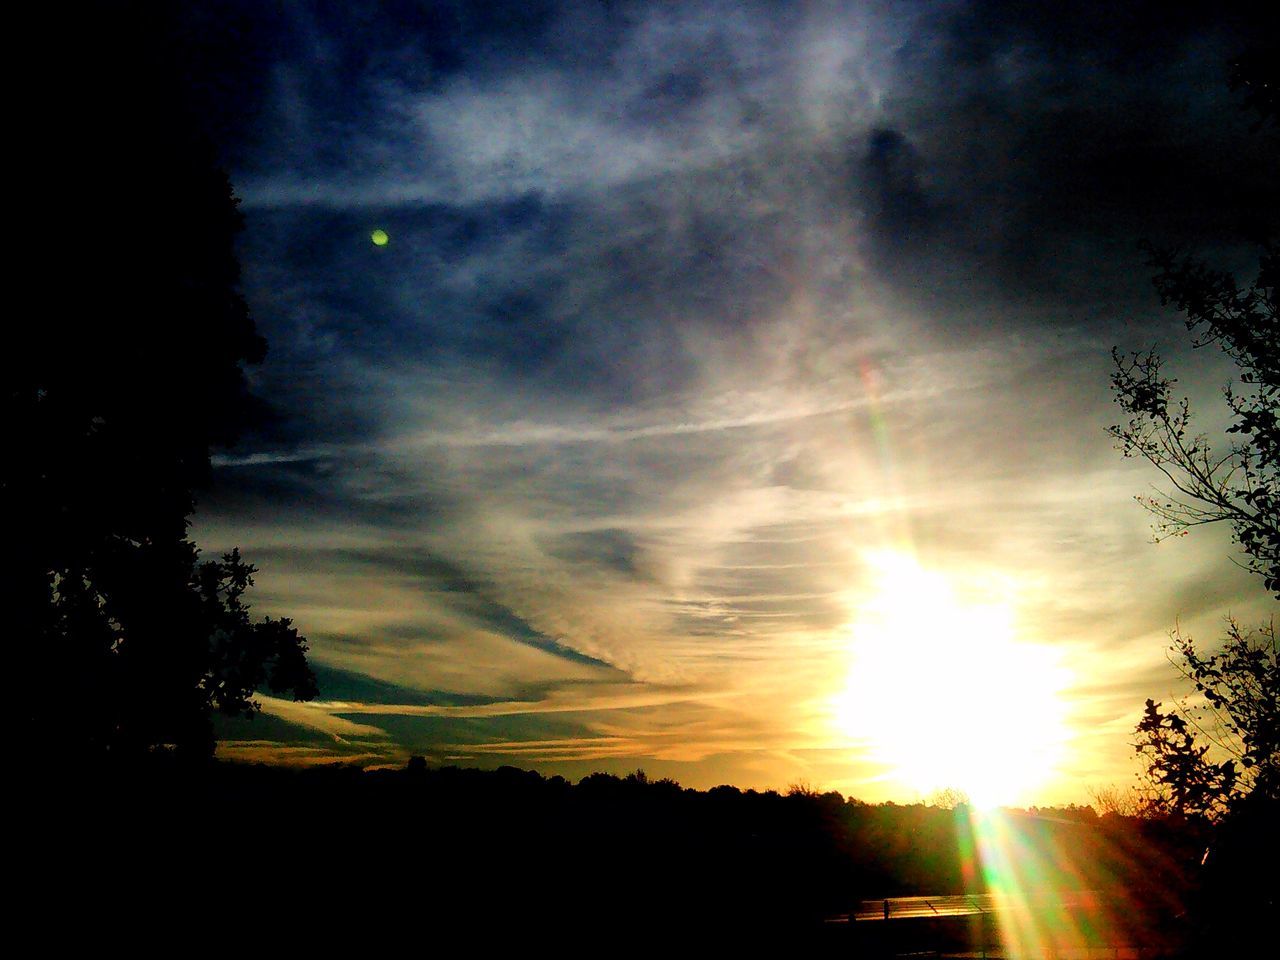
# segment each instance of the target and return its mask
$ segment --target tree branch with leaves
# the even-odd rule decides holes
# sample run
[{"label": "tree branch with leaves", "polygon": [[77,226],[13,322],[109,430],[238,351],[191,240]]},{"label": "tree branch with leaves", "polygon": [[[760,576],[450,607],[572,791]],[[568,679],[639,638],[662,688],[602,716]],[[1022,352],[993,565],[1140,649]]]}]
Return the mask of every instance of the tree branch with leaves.
[{"label": "tree branch with leaves", "polygon": [[1174,304],[1184,315],[1196,347],[1216,345],[1233,360],[1240,372],[1239,381],[1226,387],[1223,394],[1232,416],[1226,444],[1213,445],[1206,434],[1193,432],[1190,400],[1173,396],[1176,380],[1163,376],[1161,359],[1155,352],[1123,354],[1114,350],[1113,394],[1129,419],[1108,429],[1125,457],[1144,457],[1162,473],[1171,489],[1156,496],[1138,496],[1138,501],[1157,518],[1156,539],[1184,535],[1197,525],[1226,522],[1248,558],[1243,565],[1263,578],[1265,588],[1280,599],[1280,321],[1277,317],[1276,278],[1280,270],[1280,248],[1268,242],[1261,258],[1258,277],[1242,289],[1230,274],[1212,269],[1192,258],[1150,248],[1152,265],[1158,269],[1154,282],[1164,304]]},{"label": "tree branch with leaves", "polygon": [[1165,713],[1160,703],[1147,699],[1143,717],[1135,730],[1139,738],[1134,748],[1144,762],[1145,796],[1151,807],[1166,812],[1215,820],[1227,813],[1236,802],[1252,794],[1274,800],[1280,786],[1280,670],[1274,619],[1253,631],[1247,631],[1233,618],[1228,618],[1227,635],[1220,652],[1207,656],[1198,652],[1191,638],[1174,630],[1171,660],[1182,675],[1194,685],[1195,695],[1175,701],[1174,709]]}]

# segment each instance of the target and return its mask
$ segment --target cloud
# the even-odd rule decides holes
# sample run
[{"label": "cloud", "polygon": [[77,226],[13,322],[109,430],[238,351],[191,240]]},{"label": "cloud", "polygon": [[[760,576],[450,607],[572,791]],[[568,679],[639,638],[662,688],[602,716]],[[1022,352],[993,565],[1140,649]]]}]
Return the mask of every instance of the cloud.
[{"label": "cloud", "polygon": [[[582,34],[590,15],[574,4],[560,8],[535,31],[546,43],[542,57],[514,55],[511,48],[468,69],[436,72],[410,60],[386,73],[351,78],[358,95],[338,98],[338,103],[360,100],[374,109],[359,125],[348,123],[350,152],[338,163],[321,163],[293,148],[287,173],[269,171],[243,180],[248,202],[266,206],[389,207],[431,203],[466,204],[531,193],[546,197],[599,191],[708,168],[777,146],[770,126],[799,93],[805,97],[806,125],[823,129],[869,106],[874,96],[874,75],[892,26],[855,10],[822,24],[806,17],[782,16],[773,4],[713,4],[660,8],[637,4],[621,14],[604,35],[611,49],[592,63],[581,44],[568,48],[550,38]],[[277,69],[276,114],[293,129],[292,144],[323,142],[327,137],[314,127],[333,120],[328,47],[340,45],[331,37],[321,53],[297,57]],[[466,57],[476,37],[459,38],[459,55]],[[309,98],[301,76],[317,80]]]},{"label": "cloud", "polygon": [[[782,770],[857,784],[884,771],[830,730],[827,701],[848,670],[849,632],[872,589],[863,555],[874,548],[911,551],[928,567],[1010,580],[1023,639],[1066,649],[1084,676],[1120,669],[1119,687],[1076,689],[1083,716],[1117,726],[1160,667],[1160,636],[1179,611],[1210,632],[1217,608],[1255,609],[1250,582],[1225,559],[1231,547],[1211,532],[1174,550],[1146,545],[1146,518],[1128,500],[1151,480],[1110,449],[1109,348],[1114,343],[1179,343],[1183,331],[1155,305],[1134,243],[1144,233],[1226,240],[1236,219],[1275,192],[1215,73],[1235,28],[1179,13],[1138,45],[1142,16],[1116,32],[1087,28],[1087,16],[988,3],[812,6],[701,3],[599,10],[549,4],[536,13],[401,24],[302,5],[261,28],[282,36],[250,79],[263,96],[234,177],[245,198],[244,291],[272,349],[253,384],[277,414],[241,447],[218,456],[195,532],[210,550],[238,543],[259,567],[256,608],[297,619],[340,696],[283,717],[319,733],[326,716],[373,728],[398,751],[552,765],[649,758],[691,777],[742,776],[764,785]],[[1183,383],[1211,404],[1222,371],[1202,355],[1187,359]],[[1126,742],[1088,747],[1089,770],[1122,770]]]},{"label": "cloud", "polygon": [[385,738],[386,732],[374,726],[357,723],[330,713],[318,704],[297,702],[259,694],[257,699],[264,713],[309,730],[317,731],[330,737],[336,742],[345,743],[351,740],[376,740]]},{"label": "cloud", "polygon": [[272,740],[249,741],[219,740],[216,756],[223,760],[246,763],[267,763],[275,765],[301,767],[328,765],[340,763],[363,767],[372,767],[399,760],[401,766],[407,758],[394,752],[344,751],[321,747],[295,745]]}]

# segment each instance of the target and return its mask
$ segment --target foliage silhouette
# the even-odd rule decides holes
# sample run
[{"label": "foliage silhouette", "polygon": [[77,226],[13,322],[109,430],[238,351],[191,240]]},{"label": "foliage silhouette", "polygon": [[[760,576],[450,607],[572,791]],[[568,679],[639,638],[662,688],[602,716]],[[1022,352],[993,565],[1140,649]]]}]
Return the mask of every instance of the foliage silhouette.
[{"label": "foliage silhouette", "polygon": [[[112,831],[78,818],[41,832],[38,859],[46,873],[66,870],[47,845],[69,843],[87,870],[119,871],[119,854],[140,863],[192,909],[208,884],[220,904],[233,889],[286,917],[335,896],[328,882],[376,891],[380,910],[413,917],[434,932],[486,937],[499,931],[554,933],[570,947],[632,931],[661,945],[661,935],[710,934],[720,945],[821,931],[823,918],[847,911],[860,900],[899,896],[987,892],[987,877],[964,854],[975,849],[968,816],[926,805],[867,804],[832,792],[783,794],[724,786],[705,791],[684,788],[673,781],[596,773],[576,783],[509,767],[487,771],[433,766],[420,758],[399,770],[331,766],[303,769],[214,763],[193,780],[158,776],[85,781],[121,800]],[[1168,866],[1193,862],[1204,842],[1194,823],[1079,815],[1069,808],[1002,813],[1011,843],[1045,868],[1037,881],[1053,890],[1100,890],[1113,884],[1143,891],[1129,924],[1156,929],[1171,922],[1186,878]],[[342,922],[282,926],[292,936],[334,936]],[[288,883],[288,866],[323,863],[301,883]],[[229,923],[239,914],[259,922],[260,910],[229,910]],[[244,864],[261,862],[262,873],[248,873]],[[264,887],[261,902],[251,898],[255,884]]]},{"label": "foliage silhouette", "polygon": [[971,801],[966,791],[953,787],[944,787],[933,792],[928,799],[930,805],[941,809],[954,810],[970,807]]},{"label": "foliage silhouette", "polygon": [[[1145,775],[1153,802],[1173,813],[1219,819],[1251,793],[1275,802],[1280,792],[1280,674],[1274,620],[1250,633],[1233,619],[1229,619],[1226,641],[1220,652],[1206,656],[1197,651],[1191,639],[1176,631],[1174,648],[1179,659],[1175,661],[1186,678],[1192,681],[1202,703],[1183,700],[1172,713],[1162,713],[1161,704],[1147,700],[1143,719],[1138,726],[1139,742],[1134,746],[1145,762]],[[1217,763],[1212,754],[1227,756]]]},{"label": "foliage silhouette", "polygon": [[[1143,456],[1163,473],[1175,493],[1138,498],[1157,518],[1157,537],[1180,535],[1200,524],[1227,522],[1248,558],[1246,566],[1261,577],[1265,588],[1280,599],[1280,319],[1277,315],[1276,285],[1280,275],[1280,237],[1275,210],[1263,202],[1259,222],[1247,228],[1262,244],[1257,277],[1244,287],[1233,276],[1192,257],[1146,245],[1161,302],[1180,311],[1197,347],[1217,345],[1240,371],[1239,386],[1228,385],[1224,396],[1231,415],[1226,446],[1213,447],[1206,435],[1192,433],[1189,399],[1173,397],[1174,380],[1163,377],[1161,358],[1153,352],[1123,354],[1113,351],[1116,368],[1111,380],[1115,399],[1129,419],[1109,429],[1125,456]],[[1244,52],[1232,62],[1230,86],[1245,93],[1245,105],[1260,114],[1258,129],[1273,134],[1277,121],[1276,89],[1280,82],[1280,50],[1273,44]]]},{"label": "foliage silhouette", "polygon": [[1153,352],[1124,356],[1115,351],[1116,370],[1111,380],[1116,400],[1130,419],[1109,429],[1125,456],[1142,456],[1162,472],[1176,493],[1137,499],[1158,518],[1158,538],[1186,533],[1193,526],[1226,521],[1249,559],[1246,565],[1262,577],[1265,588],[1280,598],[1280,327],[1274,290],[1280,268],[1280,251],[1272,240],[1264,249],[1257,278],[1243,290],[1229,274],[1211,269],[1201,262],[1166,251],[1152,251],[1152,264],[1159,269],[1154,281],[1164,304],[1172,303],[1185,314],[1187,328],[1197,333],[1195,346],[1218,345],[1240,368],[1240,387],[1228,386],[1224,397],[1234,419],[1226,431],[1240,438],[1216,449],[1204,434],[1192,434],[1190,400],[1172,397],[1173,380],[1162,377],[1162,359]]},{"label": "foliage silhouette", "polygon": [[29,172],[49,205],[40,219],[69,227],[51,261],[66,279],[18,322],[3,360],[3,405],[9,451],[0,473],[0,507],[11,542],[3,571],[13,628],[10,667],[19,691],[20,744],[33,757],[62,750],[91,755],[139,755],[164,746],[193,759],[212,753],[211,711],[253,712],[252,690],[262,685],[306,699],[315,693],[304,642],[286,619],[251,622],[243,597],[254,572],[236,553],[202,564],[187,531],[197,489],[210,478],[210,445],[230,443],[255,414],[241,365],[261,360],[265,348],[239,292],[234,239],[243,221],[230,185],[201,132],[163,5],[102,3],[77,9],[77,30],[65,31],[53,18],[32,24],[33,39],[60,50],[61,80],[77,94],[72,101],[29,118],[31,142],[40,142],[40,169]]},{"label": "foliage silhouette", "polygon": [[[1265,591],[1280,599],[1280,320],[1277,316],[1276,283],[1280,273],[1280,237],[1274,204],[1260,202],[1259,221],[1242,232],[1261,245],[1258,274],[1247,286],[1193,257],[1148,247],[1161,301],[1179,309],[1196,347],[1217,346],[1237,366],[1240,381],[1223,391],[1230,416],[1225,446],[1192,431],[1190,401],[1173,396],[1174,380],[1163,377],[1159,355],[1114,352],[1113,393],[1129,420],[1109,429],[1125,456],[1142,456],[1161,471],[1175,492],[1140,500],[1157,518],[1157,538],[1183,534],[1200,524],[1227,522],[1247,559],[1243,565],[1261,578]],[[1195,686],[1197,701],[1181,700],[1170,713],[1148,698],[1134,745],[1144,765],[1144,808],[1213,823],[1200,877],[1201,889],[1190,914],[1192,955],[1218,955],[1227,936],[1246,951],[1271,939],[1265,918],[1274,912],[1274,879],[1269,870],[1276,857],[1277,769],[1280,764],[1280,686],[1274,620],[1249,633],[1231,618],[1220,652],[1206,655],[1175,629],[1172,661]],[[1276,126],[1280,52],[1273,42],[1239,56],[1231,66],[1230,87],[1244,93],[1244,106],[1259,114],[1254,133],[1273,137]]]},{"label": "foliage silhouette", "polygon": [[[1154,353],[1123,355],[1114,350],[1113,395],[1129,420],[1109,429],[1125,456],[1143,456],[1163,473],[1177,493],[1139,499],[1158,519],[1158,537],[1181,535],[1198,525],[1227,521],[1247,558],[1246,567],[1261,577],[1265,589],[1280,599],[1280,319],[1277,315],[1276,284],[1280,269],[1277,223],[1264,222],[1259,272],[1248,286],[1192,257],[1148,246],[1162,304],[1173,304],[1183,315],[1196,347],[1218,346],[1239,369],[1241,383],[1225,388],[1232,440],[1216,449],[1205,435],[1192,433],[1190,401],[1173,397],[1174,380],[1163,377],[1161,358]],[[1158,703],[1148,699],[1135,748],[1144,761],[1149,802],[1181,814],[1220,819],[1238,799],[1261,787],[1260,795],[1274,799],[1277,740],[1276,721],[1277,676],[1274,619],[1250,635],[1230,618],[1222,653],[1201,655],[1190,638],[1174,632],[1175,663],[1208,705],[1205,713],[1183,701],[1173,713],[1162,712]],[[1261,49],[1244,53],[1232,63],[1230,86],[1246,93],[1245,105],[1260,114],[1259,130],[1276,126],[1277,50]]]}]

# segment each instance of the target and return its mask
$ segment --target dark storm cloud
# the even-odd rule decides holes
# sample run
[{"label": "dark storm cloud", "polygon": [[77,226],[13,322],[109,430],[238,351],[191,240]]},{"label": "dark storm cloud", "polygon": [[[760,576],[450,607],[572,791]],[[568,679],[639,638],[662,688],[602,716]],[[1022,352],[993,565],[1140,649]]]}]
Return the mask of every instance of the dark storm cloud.
[{"label": "dark storm cloud", "polygon": [[382,108],[388,85],[426,89],[463,71],[518,58],[554,57],[559,49],[606,55],[617,17],[606,5],[584,4],[575,30],[552,29],[566,24],[557,3],[507,0],[476,4],[453,0],[376,0],[338,4],[291,4],[233,0],[215,5],[186,4],[176,14],[176,40],[202,115],[227,156],[238,164],[254,164],[265,141],[275,146],[281,124],[287,132],[298,132],[298,117],[278,110],[282,92],[329,136],[293,140],[287,157],[301,175],[348,169],[354,158],[349,150],[352,136],[361,137]]},{"label": "dark storm cloud", "polygon": [[[1229,59],[1266,31],[1258,8],[1245,5],[1086,4],[1044,6],[977,2],[940,11],[929,29],[900,46],[894,57],[903,81],[886,99],[885,112],[894,125],[874,135],[859,161],[874,189],[872,212],[892,241],[882,247],[881,268],[905,282],[942,285],[944,298],[977,293],[985,299],[1082,304],[1134,301],[1133,275],[1142,273],[1136,238],[1212,246],[1239,241],[1241,229],[1257,222],[1261,210],[1277,210],[1276,179],[1266,150],[1225,85]],[[903,259],[902,241],[913,239]]]},{"label": "dark storm cloud", "polygon": [[[415,96],[450,106],[455,119],[475,110],[545,111],[537,86],[554,102],[561,82],[617,90],[600,127],[547,120],[550,144],[507,142],[499,159],[514,166],[510,196],[498,183],[480,188],[487,199],[469,203],[467,183],[450,203],[411,201],[391,191],[382,209],[363,201],[355,210],[254,211],[255,235],[284,272],[309,271],[315,337],[333,337],[333,348],[374,357],[414,355],[440,363],[485,361],[504,375],[612,404],[686,388],[698,370],[678,332],[684,324],[716,324],[727,337],[772,315],[788,293],[790,268],[778,251],[803,251],[815,210],[774,210],[767,201],[780,170],[809,165],[808,186],[838,203],[817,218],[865,218],[875,240],[865,248],[880,275],[937,314],[983,323],[982,303],[1022,303],[1037,324],[1062,304],[1140,303],[1138,236],[1220,238],[1275,199],[1274,183],[1246,129],[1222,83],[1227,57],[1246,29],[1218,15],[1126,13],[1120,21],[1093,8],[1034,16],[986,4],[918,7],[913,27],[891,50],[878,127],[851,132],[843,144],[815,142],[766,164],[729,161],[681,171],[678,180],[621,184],[611,203],[562,193],[576,155],[600,164],[609,154],[558,152],[554,138],[597,135],[621,159],[660,130],[674,143],[734,108],[731,131],[757,137],[760,152],[777,152],[787,134],[777,90],[759,89],[779,66],[726,30],[686,30],[689,39],[657,47],[638,78],[623,81],[614,57],[643,24],[637,11],[591,25],[597,43],[583,47],[563,41],[582,29],[581,9],[547,5],[531,15],[481,17],[455,9],[407,19],[401,31],[368,12],[297,17],[280,61],[307,78],[296,95],[356,125],[348,156],[325,159],[325,170],[293,172],[302,182],[403,175],[411,155],[371,156],[363,135],[388,123],[384,137],[401,136]],[[342,142],[342,123],[305,114],[304,145]],[[368,246],[358,270],[349,255],[376,221],[396,238],[387,251]],[[430,133],[413,148],[429,166],[442,150],[472,149]],[[494,113],[494,125],[469,127],[476,160],[509,119]],[[804,19],[795,17],[767,24],[761,31],[784,36]],[[833,302],[844,296],[845,280],[829,292]],[[842,168],[854,189],[837,187]],[[446,48],[448,69],[432,67]],[[470,286],[447,282],[461,271]]]},{"label": "dark storm cloud", "polygon": [[859,160],[856,181],[860,185],[865,212],[887,248],[886,255],[900,254],[903,247],[927,239],[935,224],[944,214],[929,196],[922,182],[921,158],[918,152],[902,134],[892,129],[877,129],[870,134],[865,150]]}]

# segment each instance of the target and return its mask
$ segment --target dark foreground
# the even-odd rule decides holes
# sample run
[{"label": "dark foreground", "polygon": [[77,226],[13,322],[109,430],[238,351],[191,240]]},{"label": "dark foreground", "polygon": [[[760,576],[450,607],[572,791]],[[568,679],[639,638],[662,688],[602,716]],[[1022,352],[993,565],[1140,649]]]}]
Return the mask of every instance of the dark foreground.
[{"label": "dark foreground", "polygon": [[[19,892],[9,904],[19,923],[51,946],[73,947],[123,938],[142,951],[230,948],[247,942],[296,949],[381,948],[404,938],[427,946],[455,936],[474,946],[557,944],[564,951],[650,952],[693,942],[751,949],[809,947],[867,956],[924,950],[994,949],[1001,938],[1000,914],[867,922],[864,900],[939,894],[990,898],[1012,880],[983,865],[983,831],[966,812],[918,806],[868,805],[833,794],[685,790],[673,782],[595,775],[576,784],[517,770],[288,770],[220,764],[196,773],[164,768],[44,774],[16,784],[10,864]],[[1088,808],[1006,814],[1000,821],[1000,840],[1027,868],[1015,879],[1061,912],[1056,922],[1100,945],[1140,945],[1148,956],[1178,950],[1188,902],[1195,894],[1204,837],[1189,825],[1096,816]]]}]

